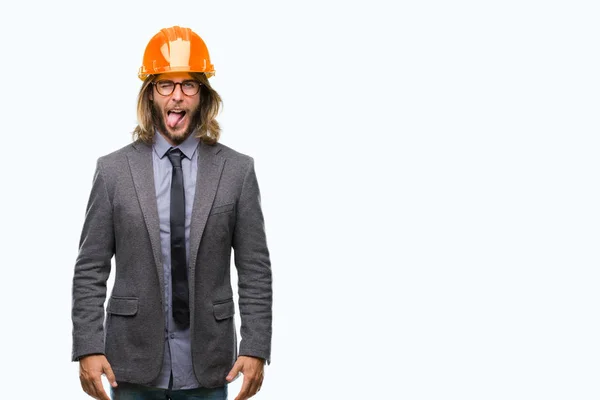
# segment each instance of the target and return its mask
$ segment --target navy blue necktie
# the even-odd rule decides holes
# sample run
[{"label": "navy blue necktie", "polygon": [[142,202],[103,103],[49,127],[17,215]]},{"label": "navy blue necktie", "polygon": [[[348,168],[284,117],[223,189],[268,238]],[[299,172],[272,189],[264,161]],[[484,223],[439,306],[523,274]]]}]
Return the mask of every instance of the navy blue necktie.
[{"label": "navy blue necktie", "polygon": [[184,155],[179,149],[171,148],[167,155],[173,166],[171,188],[170,211],[171,267],[172,301],[172,309],[173,317],[177,325],[183,328],[187,328],[190,322],[189,303],[189,293],[187,275],[187,268],[185,234],[185,197],[181,161]]}]

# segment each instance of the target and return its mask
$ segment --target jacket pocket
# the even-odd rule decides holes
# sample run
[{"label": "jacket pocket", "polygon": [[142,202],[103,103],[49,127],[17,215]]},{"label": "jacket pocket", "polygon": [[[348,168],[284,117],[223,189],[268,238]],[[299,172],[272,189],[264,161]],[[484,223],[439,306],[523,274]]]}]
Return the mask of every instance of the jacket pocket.
[{"label": "jacket pocket", "polygon": [[236,203],[229,203],[231,204],[227,204],[218,206],[214,206],[211,210],[209,215],[224,213],[231,211],[234,209],[234,204]]},{"label": "jacket pocket", "polygon": [[235,312],[235,308],[233,299],[227,299],[229,300],[219,301],[213,304],[213,308],[214,316],[216,320],[223,320],[234,316]]},{"label": "jacket pocket", "polygon": [[107,312],[114,315],[132,316],[137,314],[138,308],[138,298],[132,297],[110,297],[107,308]]}]

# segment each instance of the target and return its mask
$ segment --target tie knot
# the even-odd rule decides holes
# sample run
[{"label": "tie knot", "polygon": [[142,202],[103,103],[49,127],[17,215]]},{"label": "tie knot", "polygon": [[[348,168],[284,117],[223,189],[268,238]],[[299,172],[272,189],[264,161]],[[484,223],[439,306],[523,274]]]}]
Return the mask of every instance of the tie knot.
[{"label": "tie knot", "polygon": [[181,168],[181,161],[184,156],[180,149],[175,148],[171,148],[168,152],[167,155],[174,168]]}]

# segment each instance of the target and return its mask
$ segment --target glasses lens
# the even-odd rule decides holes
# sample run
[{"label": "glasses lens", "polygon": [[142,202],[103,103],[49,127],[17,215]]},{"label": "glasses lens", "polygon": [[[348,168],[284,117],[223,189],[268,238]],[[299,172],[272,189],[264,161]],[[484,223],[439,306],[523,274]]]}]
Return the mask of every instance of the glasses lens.
[{"label": "glasses lens", "polygon": [[163,80],[156,82],[156,87],[159,94],[164,95],[169,95],[173,92],[175,84],[171,81],[166,80]]},{"label": "glasses lens", "polygon": [[200,86],[201,85],[197,82],[192,80],[188,80],[181,83],[181,86],[183,93],[189,96],[192,96],[198,93]]}]

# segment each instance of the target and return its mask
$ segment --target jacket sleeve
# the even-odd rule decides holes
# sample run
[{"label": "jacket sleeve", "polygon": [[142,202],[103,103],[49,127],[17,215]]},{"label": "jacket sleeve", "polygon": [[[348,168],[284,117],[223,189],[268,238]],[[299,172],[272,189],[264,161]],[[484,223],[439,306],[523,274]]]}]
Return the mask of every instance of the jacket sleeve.
[{"label": "jacket sleeve", "polygon": [[250,164],[245,175],[240,197],[238,201],[236,220],[233,238],[234,260],[238,273],[238,288],[241,325],[240,331],[241,337],[239,355],[259,357],[270,363],[272,328],[272,277],[269,253],[267,246],[264,222],[261,205],[259,188],[254,168],[254,161],[250,158]]},{"label": "jacket sleeve", "polygon": [[111,261],[115,248],[112,207],[108,194],[105,178],[102,170],[101,159],[98,159],[79,244],[79,250],[75,265],[72,289],[72,309],[73,337],[72,360],[76,361],[81,357],[88,354],[104,354],[104,304],[106,296],[106,286],[111,267]]}]

